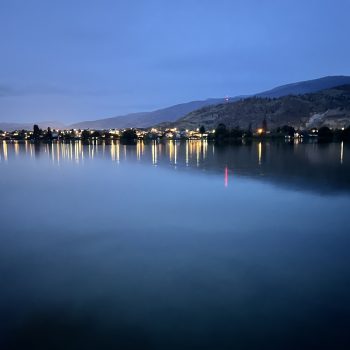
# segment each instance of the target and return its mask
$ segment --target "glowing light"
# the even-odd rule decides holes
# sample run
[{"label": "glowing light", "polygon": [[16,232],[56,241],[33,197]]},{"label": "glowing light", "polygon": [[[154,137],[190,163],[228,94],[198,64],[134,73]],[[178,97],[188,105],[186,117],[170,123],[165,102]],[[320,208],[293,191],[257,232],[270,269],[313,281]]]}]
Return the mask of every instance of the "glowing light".
[{"label": "glowing light", "polygon": [[257,133],[260,134],[264,133],[263,132],[263,130],[264,129],[261,128],[257,129]]}]

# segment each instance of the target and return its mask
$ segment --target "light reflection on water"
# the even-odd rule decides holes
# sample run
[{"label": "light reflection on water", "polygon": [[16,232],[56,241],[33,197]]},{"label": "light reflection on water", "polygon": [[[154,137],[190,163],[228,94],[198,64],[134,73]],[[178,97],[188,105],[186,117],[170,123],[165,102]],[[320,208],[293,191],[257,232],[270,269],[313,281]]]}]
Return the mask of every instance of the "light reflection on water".
[{"label": "light reflection on water", "polygon": [[[20,142],[16,141],[10,142],[3,141],[0,145],[0,155],[2,160],[7,160],[8,156],[8,148],[11,148],[12,154],[18,156],[20,152],[33,157],[33,155],[39,156],[41,152],[52,158],[53,162],[61,158],[65,159],[72,160],[74,155],[75,160],[84,159],[84,150],[87,150],[88,158],[94,158],[95,154],[105,157],[105,152],[106,148],[110,150],[111,160],[120,159],[121,147],[125,155],[127,148],[130,155],[134,154],[138,160],[141,160],[149,150],[150,146],[153,146],[155,151],[162,157],[163,150],[168,157],[170,163],[177,164],[177,155],[179,151],[185,151],[187,164],[190,158],[196,160],[196,164],[204,161],[207,157],[208,149],[212,155],[215,155],[215,143],[204,140],[202,141],[190,140],[181,142],[169,140],[163,143],[155,141],[151,141],[145,144],[143,141],[138,141],[134,147],[123,145],[118,141],[113,141],[109,143],[101,142],[96,141],[85,145],[80,141],[68,143],[62,143],[58,142],[47,144],[36,144],[28,141]],[[347,145],[342,142],[341,143],[321,144],[321,146],[315,143],[301,145],[307,148],[309,152],[316,149],[318,153],[321,148],[327,148],[327,152],[337,153],[336,148],[339,148],[338,153],[341,165],[344,160],[344,149]],[[261,164],[263,156],[266,152],[267,148],[274,144],[269,142],[257,142],[247,145],[256,149],[257,164]],[[299,144],[294,143],[294,148]],[[288,146],[293,145],[288,142]],[[281,145],[283,143],[276,143]]]},{"label": "light reflection on water", "polygon": [[238,175],[251,176],[255,177],[259,175],[276,184],[283,184],[287,186],[301,186],[322,192],[350,191],[350,183],[346,179],[350,170],[347,155],[349,151],[349,145],[343,143],[319,144],[304,144],[294,143],[290,144],[261,142],[253,143],[237,146],[230,146],[222,147],[206,141],[169,141],[162,143],[151,141],[147,144],[139,140],[135,146],[122,145],[118,140],[107,144],[95,142],[84,146],[81,142],[42,144],[42,145],[25,142],[21,143],[17,142],[8,143],[4,141],[0,145],[0,162],[10,162],[19,156],[37,159],[49,159],[54,165],[59,165],[63,162],[74,162],[81,165],[88,160],[99,159],[110,160],[117,163],[138,161],[144,164],[179,167],[199,168],[201,170],[215,172],[221,172],[226,186],[228,177],[227,170],[232,174],[234,170]]},{"label": "light reflection on water", "polygon": [[[169,141],[164,144],[153,141],[145,145],[144,141],[138,141],[134,147],[128,147],[125,145],[121,145],[119,141],[115,141],[108,144],[104,143],[94,142],[90,144],[84,145],[79,141],[70,143],[59,143],[61,142],[40,145],[29,142],[14,142],[8,143],[3,141],[1,152],[4,158],[7,159],[7,147],[12,147],[15,155],[19,155],[20,148],[23,153],[27,155],[39,157],[43,153],[55,163],[59,164],[59,159],[71,160],[80,161],[84,160],[84,150],[87,151],[87,157],[92,159],[96,156],[100,156],[104,158],[109,158],[105,154],[106,148],[110,150],[110,156],[111,160],[120,160],[121,149],[123,149],[125,161],[128,156],[136,156],[136,160],[141,160],[145,155],[145,147],[149,151],[150,145],[154,154],[152,160],[155,164],[158,153],[161,158],[165,154],[168,158],[170,164],[176,165],[178,160],[178,153],[180,148],[180,141]],[[181,144],[181,146],[185,145],[186,151],[186,162],[188,163],[189,159],[196,159],[197,165],[207,157],[208,141],[187,141]],[[214,143],[209,146],[214,149]]]},{"label": "light reflection on water", "polygon": [[7,349],[224,349],[349,349],[350,304],[349,237],[350,178],[349,149],[348,144],[288,144],[262,142],[221,147],[212,143],[191,141],[159,143],[152,141],[131,146],[119,142],[84,145],[79,142],[64,144],[0,143],[0,189],[2,205],[0,211],[0,349]]}]

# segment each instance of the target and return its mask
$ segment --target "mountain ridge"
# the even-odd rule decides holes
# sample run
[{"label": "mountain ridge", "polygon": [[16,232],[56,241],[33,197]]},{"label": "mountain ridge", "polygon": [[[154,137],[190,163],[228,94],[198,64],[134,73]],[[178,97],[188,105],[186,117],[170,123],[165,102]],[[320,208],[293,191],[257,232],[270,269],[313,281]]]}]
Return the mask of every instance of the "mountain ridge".
[{"label": "mountain ridge", "polygon": [[230,103],[253,96],[266,97],[279,97],[291,94],[307,93],[320,91],[329,88],[346,84],[350,84],[350,76],[338,75],[336,76],[328,76],[320,78],[292,83],[278,86],[272,89],[250,95],[241,95],[233,97],[229,97],[227,102],[225,98],[210,98],[203,100],[192,101],[179,104],[149,112],[132,113],[127,115],[77,123],[70,125],[74,128],[102,128],[127,128],[132,127],[147,128],[165,122],[174,122],[180,118],[198,109],[208,106],[226,102]]},{"label": "mountain ridge", "polygon": [[204,108],[194,111],[173,123],[164,123],[159,126],[166,127],[176,127],[180,129],[193,129],[203,126],[207,129],[212,129],[221,123],[230,128],[240,128],[244,129],[261,127],[265,118],[270,129],[280,126],[289,125],[298,128],[309,128],[325,126],[333,128],[340,128],[350,126],[350,84],[349,84],[322,90],[317,92],[295,95],[289,95],[278,97],[263,97],[255,96],[230,103],[204,107]]},{"label": "mountain ridge", "polygon": [[222,103],[230,103],[255,96],[260,97],[280,97],[292,94],[308,93],[320,91],[329,88],[342,85],[350,84],[350,76],[338,75],[336,76],[328,76],[320,78],[281,85],[269,90],[251,95],[242,95],[234,97],[229,97],[227,102],[225,98],[210,98],[203,100],[190,101],[159,109],[153,111],[132,113],[125,115],[75,123],[70,125],[65,125],[59,122],[51,121],[32,123],[10,123],[0,122],[0,130],[11,131],[18,129],[32,129],[32,124],[38,124],[40,128],[47,128],[49,125],[51,128],[68,129],[74,128],[79,129],[89,129],[133,128],[148,128],[161,123],[172,123],[192,112],[207,106],[216,105]]},{"label": "mountain ridge", "polygon": [[40,129],[46,129],[49,127],[53,129],[64,129],[68,127],[64,124],[60,122],[56,121],[43,121],[41,122],[24,123],[14,122],[0,122],[0,130],[6,131],[23,130],[32,130],[34,124],[38,125]]}]

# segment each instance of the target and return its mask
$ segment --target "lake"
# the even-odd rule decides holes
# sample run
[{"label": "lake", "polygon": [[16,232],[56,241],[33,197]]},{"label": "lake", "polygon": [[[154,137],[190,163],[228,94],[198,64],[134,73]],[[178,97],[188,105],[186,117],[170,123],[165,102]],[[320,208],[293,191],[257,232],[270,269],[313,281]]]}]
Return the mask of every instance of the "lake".
[{"label": "lake", "polygon": [[7,143],[0,141],[0,183],[1,199],[0,222],[0,349],[239,349],[350,349],[350,146],[342,143],[319,144],[258,142],[238,145],[220,146],[202,141],[173,142],[124,145],[117,143],[84,145],[80,143],[58,144]]}]

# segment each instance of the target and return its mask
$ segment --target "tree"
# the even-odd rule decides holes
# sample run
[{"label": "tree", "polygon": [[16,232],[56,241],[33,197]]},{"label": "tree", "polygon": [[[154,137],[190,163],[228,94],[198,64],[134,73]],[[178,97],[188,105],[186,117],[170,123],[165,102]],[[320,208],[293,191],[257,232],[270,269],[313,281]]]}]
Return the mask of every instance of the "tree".
[{"label": "tree", "polygon": [[102,138],[103,136],[105,140],[109,140],[111,138],[111,134],[108,132],[104,131],[102,134]]},{"label": "tree", "polygon": [[205,132],[206,131],[204,126],[201,126],[199,129],[200,134],[203,135]]},{"label": "tree", "polygon": [[318,136],[319,140],[324,141],[329,141],[333,138],[333,134],[331,130],[328,127],[324,126],[325,127],[321,127],[318,131]]},{"label": "tree", "polygon": [[230,136],[233,138],[241,138],[243,134],[242,130],[237,126],[238,127],[233,128],[230,133]]},{"label": "tree", "polygon": [[52,140],[52,132],[50,127],[48,127],[47,131],[47,135],[46,136],[48,140]]},{"label": "tree", "polygon": [[70,132],[66,132],[63,134],[62,132],[61,137],[63,137],[64,140],[68,141],[74,138],[75,134],[73,130],[68,131]]},{"label": "tree", "polygon": [[265,116],[262,123],[263,134],[264,133],[266,133],[267,129],[267,121]]},{"label": "tree", "polygon": [[215,140],[218,141],[223,141],[228,135],[228,131],[225,124],[221,123],[220,123],[215,130]]},{"label": "tree", "polygon": [[101,133],[98,131],[94,131],[91,136],[91,137],[96,138],[100,138],[101,137]]},{"label": "tree", "polygon": [[36,139],[36,141],[40,139],[41,134],[41,130],[39,129],[38,125],[35,124],[33,127],[33,137],[35,141]]},{"label": "tree", "polygon": [[350,140],[350,126],[348,127],[344,130],[342,132],[342,136],[341,134],[342,140],[349,142]]},{"label": "tree", "polygon": [[122,134],[120,139],[123,143],[130,144],[135,144],[137,139],[137,135],[135,130],[133,129],[126,129]]},{"label": "tree", "polygon": [[81,137],[82,141],[86,141],[84,142],[88,141],[88,140],[90,136],[90,132],[87,130],[83,130],[81,134]]},{"label": "tree", "polygon": [[71,129],[69,133],[70,134],[68,134],[70,139],[75,139],[76,135],[76,133],[74,129]]},{"label": "tree", "polygon": [[286,135],[293,137],[295,132],[295,129],[293,127],[286,125],[284,125],[284,127],[283,125],[281,129],[280,127],[280,132],[281,132]]},{"label": "tree", "polygon": [[248,133],[251,133],[252,135],[252,123],[250,122],[248,126]]},{"label": "tree", "polygon": [[247,132],[246,130],[244,133],[244,137],[249,138],[251,138],[253,136],[252,127],[252,123],[250,122],[248,126]]},{"label": "tree", "polygon": [[20,132],[19,130],[18,137],[18,139],[23,140],[26,138],[26,132],[23,128]]}]

